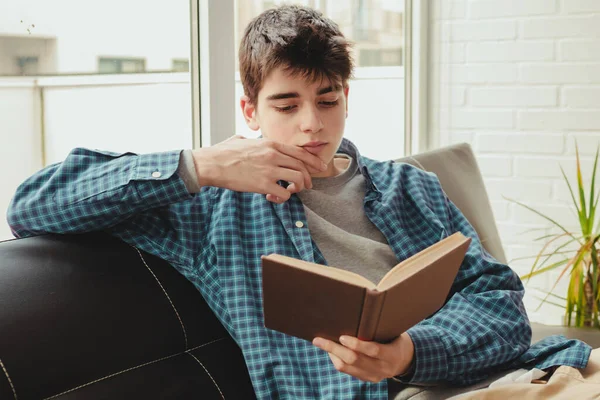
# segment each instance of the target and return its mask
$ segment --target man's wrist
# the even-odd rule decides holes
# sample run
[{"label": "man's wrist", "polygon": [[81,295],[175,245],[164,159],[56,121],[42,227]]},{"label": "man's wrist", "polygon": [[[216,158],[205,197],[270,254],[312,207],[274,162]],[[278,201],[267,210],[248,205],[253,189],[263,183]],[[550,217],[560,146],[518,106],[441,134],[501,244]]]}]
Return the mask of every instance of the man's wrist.
[{"label": "man's wrist", "polygon": [[414,357],[413,357],[408,367],[404,372],[393,377],[391,378],[396,381],[405,383],[411,380],[412,376],[414,375],[416,362],[415,361]]},{"label": "man's wrist", "polygon": [[405,377],[410,376],[414,373],[415,365],[415,351],[414,344],[411,337],[406,332],[401,335],[399,343],[400,347],[399,351],[400,351],[401,362],[395,376],[391,378],[393,379],[400,377]]},{"label": "man's wrist", "polygon": [[199,186],[201,187],[208,186],[216,186],[214,174],[214,164],[210,160],[210,153],[211,149],[207,148],[200,148],[192,151],[193,160]]}]

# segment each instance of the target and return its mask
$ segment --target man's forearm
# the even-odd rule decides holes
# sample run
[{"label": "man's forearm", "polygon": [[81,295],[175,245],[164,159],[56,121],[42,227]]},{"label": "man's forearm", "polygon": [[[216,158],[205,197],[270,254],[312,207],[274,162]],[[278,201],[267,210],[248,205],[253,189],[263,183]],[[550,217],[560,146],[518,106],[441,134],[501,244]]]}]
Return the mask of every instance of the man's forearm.
[{"label": "man's forearm", "polygon": [[183,182],[176,173],[179,163],[180,151],[139,155],[131,153],[121,154],[83,149],[74,149],[63,163],[52,165],[38,172],[19,186],[8,210],[7,219],[15,235],[21,237],[45,233],[80,233],[101,230],[115,225],[136,213],[146,210],[175,203],[191,197]]}]

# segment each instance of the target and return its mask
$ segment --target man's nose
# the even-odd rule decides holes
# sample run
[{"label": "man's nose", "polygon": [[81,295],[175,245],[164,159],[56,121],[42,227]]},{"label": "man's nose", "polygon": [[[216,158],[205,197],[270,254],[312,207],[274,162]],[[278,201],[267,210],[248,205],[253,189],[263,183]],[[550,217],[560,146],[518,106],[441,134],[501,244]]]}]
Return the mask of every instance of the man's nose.
[{"label": "man's nose", "polygon": [[301,128],[302,132],[307,133],[314,133],[318,132],[323,128],[323,124],[319,114],[319,110],[314,107],[306,107],[304,111],[301,116]]}]

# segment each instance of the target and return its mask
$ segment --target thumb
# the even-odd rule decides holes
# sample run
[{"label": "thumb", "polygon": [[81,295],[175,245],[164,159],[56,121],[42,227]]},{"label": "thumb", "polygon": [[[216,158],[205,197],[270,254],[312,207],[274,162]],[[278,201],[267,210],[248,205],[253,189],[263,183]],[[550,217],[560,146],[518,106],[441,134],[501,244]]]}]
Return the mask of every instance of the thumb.
[{"label": "thumb", "polygon": [[241,135],[237,134],[235,135],[234,135],[226,139],[224,142],[230,141],[238,139],[245,139],[247,138]]}]

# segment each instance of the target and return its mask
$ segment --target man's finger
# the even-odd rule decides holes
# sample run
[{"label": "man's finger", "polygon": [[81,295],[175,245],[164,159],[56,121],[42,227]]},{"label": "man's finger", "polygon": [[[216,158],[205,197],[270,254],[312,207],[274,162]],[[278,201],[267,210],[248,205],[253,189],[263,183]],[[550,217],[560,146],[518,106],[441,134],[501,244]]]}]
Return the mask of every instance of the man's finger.
[{"label": "man's finger", "polygon": [[300,172],[295,170],[284,168],[278,168],[276,172],[276,176],[278,180],[283,180],[294,184],[293,185],[292,188],[288,187],[288,191],[292,193],[296,193],[304,190],[305,186],[304,175]]},{"label": "man's finger", "polygon": [[285,202],[285,200],[277,196],[271,194],[267,194],[266,197],[266,198],[268,201],[280,204],[284,202]]},{"label": "man's finger", "polygon": [[334,354],[328,353],[334,367],[339,371],[355,377],[361,380],[375,383],[380,381],[385,378],[382,374],[378,374],[370,370],[366,370],[360,367],[348,364]]},{"label": "man's finger", "polygon": [[307,166],[307,171],[308,169],[309,174],[314,174],[323,172],[324,171],[315,168],[311,166]]},{"label": "man's finger", "polygon": [[279,151],[297,159],[314,168],[321,171],[325,171],[327,168],[327,166],[320,158],[304,149],[298,146],[289,145],[278,143],[277,147]]},{"label": "man's finger", "polygon": [[313,340],[313,344],[323,350],[333,354],[342,360],[345,364],[355,364],[358,360],[359,357],[357,353],[352,350],[345,347],[339,344],[329,340],[321,338],[316,338]]},{"label": "man's finger", "polygon": [[369,341],[363,341],[355,337],[347,336],[340,336],[340,342],[346,347],[353,350],[366,355],[373,358],[377,358],[381,353],[381,344],[375,342]]},{"label": "man's finger", "polygon": [[279,198],[281,201],[278,202],[284,202],[286,201],[290,198],[291,194],[289,191],[278,184],[276,183],[272,183],[274,184],[269,185],[266,190],[264,194],[268,195],[273,196],[271,200],[268,197],[267,200],[271,201],[275,198]]},{"label": "man's finger", "polygon": [[304,187],[311,189],[312,187],[312,181],[309,170],[305,164],[301,161],[285,154],[281,154],[281,160],[279,166],[287,168],[296,170],[302,172],[304,176]]},{"label": "man's finger", "polygon": [[223,142],[239,139],[245,139],[247,138],[241,135],[234,135],[230,137],[223,141]]}]

